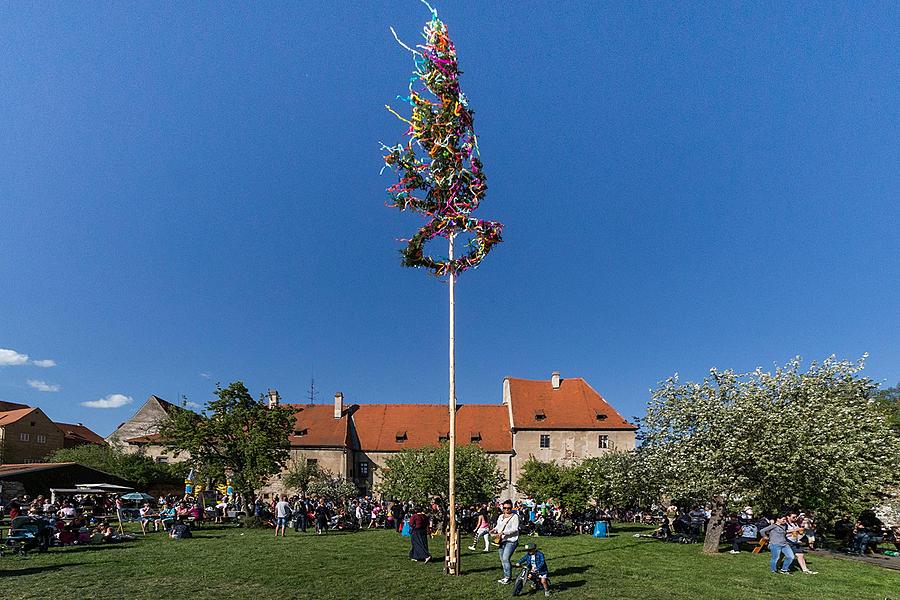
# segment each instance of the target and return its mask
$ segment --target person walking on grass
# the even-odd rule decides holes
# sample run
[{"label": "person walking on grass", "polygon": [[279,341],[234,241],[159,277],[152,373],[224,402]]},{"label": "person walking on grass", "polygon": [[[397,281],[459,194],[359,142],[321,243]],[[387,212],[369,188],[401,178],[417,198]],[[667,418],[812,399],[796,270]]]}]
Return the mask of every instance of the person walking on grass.
[{"label": "person walking on grass", "polygon": [[429,518],[421,507],[416,507],[409,521],[411,549],[409,555],[410,559],[414,561],[421,561],[427,563],[432,560],[428,546],[428,540]]},{"label": "person walking on grass", "polygon": [[786,535],[788,543],[796,558],[798,564],[804,574],[814,575],[819,573],[816,571],[812,571],[807,565],[805,558],[805,551],[800,543],[805,531],[801,524],[802,523],[801,516],[795,512],[791,512],[788,516],[786,527]]},{"label": "person walking on grass", "polygon": [[511,565],[510,560],[518,544],[519,532],[519,520],[518,515],[512,512],[512,503],[509,499],[502,502],[502,513],[498,518],[494,528],[490,531],[499,538],[499,554],[504,577],[497,582],[504,585],[511,583]]},{"label": "person walking on grass", "polygon": [[[777,518],[774,523],[762,529],[760,533],[764,539],[768,539],[769,548],[771,553],[770,568],[772,573],[778,573],[788,575],[790,574],[790,567],[795,558],[794,553],[789,544],[787,538],[787,515],[782,515]],[[784,559],[780,571],[778,569],[779,558],[784,554]]]},{"label": "person walking on grass", "polygon": [[470,550],[475,551],[478,542],[480,538],[484,537],[484,548],[483,552],[490,552],[490,522],[489,524],[487,509],[483,506],[478,514],[474,533],[475,533],[472,545],[467,548]]},{"label": "person walking on grass", "polygon": [[288,518],[292,511],[290,504],[286,499],[286,497],[281,498],[276,494],[274,498],[275,503],[274,510],[276,519],[275,536],[277,538],[279,534],[279,528],[281,533],[281,537],[285,537],[285,531]]}]

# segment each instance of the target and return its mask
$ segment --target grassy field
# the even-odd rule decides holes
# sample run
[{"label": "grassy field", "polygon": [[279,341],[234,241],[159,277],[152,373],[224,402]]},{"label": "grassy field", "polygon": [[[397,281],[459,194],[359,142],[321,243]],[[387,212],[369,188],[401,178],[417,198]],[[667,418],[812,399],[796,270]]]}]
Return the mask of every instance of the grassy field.
[{"label": "grassy field", "polygon": [[[213,599],[249,598],[372,599],[431,598],[478,599],[509,598],[512,590],[495,582],[502,575],[497,554],[463,551],[463,577],[453,578],[442,575],[440,564],[418,564],[407,559],[408,539],[386,530],[320,536],[288,533],[288,538],[274,540],[270,531],[227,528],[200,529],[193,539],[174,541],[155,533],[124,544],[53,549],[50,553],[0,557],[0,599],[15,600],[34,598]],[[768,554],[702,556],[699,545],[667,544],[631,536],[637,529],[621,527],[612,538],[598,540],[587,536],[535,539],[546,554],[557,598],[571,599],[711,599],[804,598],[812,600],[882,600],[888,596],[900,600],[900,573],[862,564],[810,554],[809,563],[821,574],[784,576],[768,574]],[[438,557],[442,552],[443,539],[432,539],[432,553]]]}]

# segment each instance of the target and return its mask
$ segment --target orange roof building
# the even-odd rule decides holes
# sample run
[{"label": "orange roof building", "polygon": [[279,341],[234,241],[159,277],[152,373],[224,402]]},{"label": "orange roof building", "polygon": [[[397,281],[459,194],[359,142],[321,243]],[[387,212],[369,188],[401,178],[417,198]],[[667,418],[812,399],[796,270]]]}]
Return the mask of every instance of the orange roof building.
[{"label": "orange roof building", "polygon": [[[457,443],[477,445],[495,457],[508,482],[503,496],[516,497],[515,483],[522,465],[532,456],[542,460],[572,463],[615,449],[634,449],[636,426],[628,421],[582,378],[563,379],[557,372],[548,380],[531,380],[507,377],[503,382],[502,401],[494,404],[460,404],[457,409]],[[354,481],[365,494],[376,490],[386,460],[392,455],[407,449],[438,446],[449,440],[449,414],[445,404],[397,404],[363,403],[345,405],[343,394],[336,393],[333,404],[284,404],[294,410],[294,425],[289,437],[293,464],[304,461]],[[157,434],[159,422],[171,411],[183,409],[151,395],[143,407],[108,439],[146,453],[161,461],[169,460]],[[272,480],[263,492],[286,492],[279,477]],[[269,406],[278,406],[280,399],[276,390],[268,390]]]},{"label": "orange roof building", "polygon": [[0,406],[0,464],[40,462],[64,446],[64,433],[38,408],[4,401]]}]

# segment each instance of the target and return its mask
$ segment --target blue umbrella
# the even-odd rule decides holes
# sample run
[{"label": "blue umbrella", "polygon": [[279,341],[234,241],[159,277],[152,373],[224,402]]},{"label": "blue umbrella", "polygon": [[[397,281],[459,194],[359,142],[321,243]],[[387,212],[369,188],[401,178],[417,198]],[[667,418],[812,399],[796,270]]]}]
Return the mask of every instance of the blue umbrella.
[{"label": "blue umbrella", "polygon": [[149,495],[149,494],[137,492],[130,492],[132,493],[125,494],[120,497],[124,500],[134,500],[139,501],[143,500],[148,501],[155,501],[154,497]]}]

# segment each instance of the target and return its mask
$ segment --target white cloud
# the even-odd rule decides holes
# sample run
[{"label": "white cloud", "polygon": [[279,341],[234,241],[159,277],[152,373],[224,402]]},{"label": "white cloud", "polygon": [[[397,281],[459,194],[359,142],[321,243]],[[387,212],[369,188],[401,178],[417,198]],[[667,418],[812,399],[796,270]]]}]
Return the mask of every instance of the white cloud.
[{"label": "white cloud", "polygon": [[32,361],[32,364],[38,367],[44,368],[48,368],[55,367],[57,363],[51,359],[44,359],[40,360],[36,360]]},{"label": "white cloud", "polygon": [[211,379],[211,375],[210,374],[205,372],[202,372],[198,375],[202,378],[207,379]]},{"label": "white cloud", "polygon": [[23,365],[28,363],[28,355],[22,354],[10,349],[0,348],[0,366],[14,366]]},{"label": "white cloud", "polygon": [[91,408],[118,408],[124,406],[133,402],[133,398],[122,394],[110,394],[103,398],[97,400],[82,402],[80,405]]},{"label": "white cloud", "polygon": [[196,410],[202,409],[201,405],[195,402],[190,401],[186,401],[185,403],[185,407]]},{"label": "white cloud", "polygon": [[56,384],[50,384],[40,380],[27,379],[27,384],[31,387],[39,391],[46,392],[57,392],[61,390],[61,386]]}]

